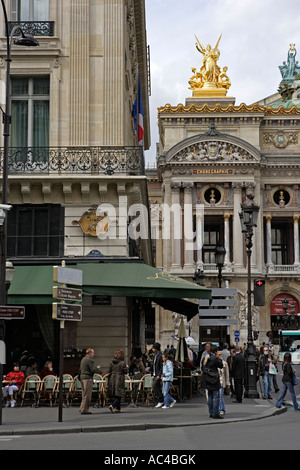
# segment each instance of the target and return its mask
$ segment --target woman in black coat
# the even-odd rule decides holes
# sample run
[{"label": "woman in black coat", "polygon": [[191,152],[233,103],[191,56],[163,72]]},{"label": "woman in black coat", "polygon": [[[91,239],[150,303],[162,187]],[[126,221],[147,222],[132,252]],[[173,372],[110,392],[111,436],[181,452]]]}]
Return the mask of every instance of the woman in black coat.
[{"label": "woman in black coat", "polygon": [[275,407],[280,408],[287,391],[288,390],[289,390],[293,401],[294,409],[296,411],[300,410],[300,406],[295,395],[293,379],[294,371],[291,364],[291,354],[289,353],[285,353],[282,367],[283,371],[283,378],[282,376],[283,387],[282,391],[277,401]]},{"label": "woman in black coat", "polygon": [[119,349],[118,349],[115,354],[113,359],[109,367],[108,390],[108,396],[114,399],[113,403],[109,406],[110,412],[121,412],[121,399],[125,397],[125,391],[126,393],[125,384],[125,376],[128,372],[128,368],[124,361],[124,351]]},{"label": "woman in black coat", "polygon": [[216,419],[224,419],[219,413],[220,389],[221,388],[219,372],[218,370],[223,368],[223,361],[215,356],[216,348],[211,350],[211,354],[207,354],[204,359],[203,364],[203,369],[202,382],[203,386],[207,389],[208,393],[208,399],[207,401],[209,412],[210,417]]}]

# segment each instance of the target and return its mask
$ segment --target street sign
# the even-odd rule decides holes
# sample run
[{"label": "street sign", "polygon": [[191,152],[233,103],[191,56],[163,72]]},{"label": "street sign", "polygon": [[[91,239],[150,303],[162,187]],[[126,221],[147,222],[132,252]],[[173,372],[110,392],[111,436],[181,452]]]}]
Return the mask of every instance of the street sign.
[{"label": "street sign", "polygon": [[206,316],[215,316],[213,317],[222,316],[234,316],[238,314],[238,310],[236,309],[232,309],[220,308],[216,309],[212,308],[204,309],[200,308],[202,309],[198,312],[201,317]]},{"label": "street sign", "polygon": [[235,288],[212,288],[212,294],[211,292],[212,297],[225,297],[236,296],[237,294],[237,289]]},{"label": "street sign", "polygon": [[0,319],[3,320],[20,319],[24,319],[25,317],[25,307],[15,306],[0,306]]},{"label": "street sign", "polygon": [[52,306],[52,319],[57,320],[62,320],[81,321],[82,319],[82,306],[80,305],[75,304],[53,303]]},{"label": "street sign", "polygon": [[237,323],[237,319],[219,319],[221,318],[216,319],[208,318],[209,319],[204,319],[200,318],[198,322],[198,325],[201,326],[225,326],[236,325]]},{"label": "street sign", "polygon": [[69,288],[63,287],[53,286],[53,298],[63,300],[76,301],[81,302],[82,300],[82,291],[81,289]]},{"label": "street sign", "polygon": [[53,278],[54,282],[60,283],[63,284],[69,284],[73,285],[82,286],[83,282],[83,271],[81,270],[76,269],[57,266],[53,266]]}]

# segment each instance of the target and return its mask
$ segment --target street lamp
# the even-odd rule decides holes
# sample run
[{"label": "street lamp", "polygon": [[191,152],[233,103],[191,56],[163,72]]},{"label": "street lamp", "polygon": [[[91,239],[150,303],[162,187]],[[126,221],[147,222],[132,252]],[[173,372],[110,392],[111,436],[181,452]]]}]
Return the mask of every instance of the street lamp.
[{"label": "street lamp", "polygon": [[284,315],[287,315],[287,311],[289,302],[287,298],[285,296],[283,300],[282,299],[282,304],[284,311]]},{"label": "street lamp", "polygon": [[224,265],[224,263],[226,252],[225,248],[219,242],[216,247],[215,250],[215,259],[218,270],[218,280],[219,288],[223,287],[222,286],[222,269]]},{"label": "street lamp", "polygon": [[251,284],[251,263],[253,228],[257,226],[258,215],[260,207],[254,201],[254,195],[247,195],[245,202],[241,204],[242,212],[239,214],[240,218],[242,233],[245,233],[245,239],[247,255],[248,273],[248,287],[247,291],[248,297],[248,316],[247,314],[248,324],[247,351],[246,364],[245,397],[248,398],[259,398],[256,386],[256,374],[257,368],[256,349],[253,341],[252,322],[251,293],[252,295]]}]

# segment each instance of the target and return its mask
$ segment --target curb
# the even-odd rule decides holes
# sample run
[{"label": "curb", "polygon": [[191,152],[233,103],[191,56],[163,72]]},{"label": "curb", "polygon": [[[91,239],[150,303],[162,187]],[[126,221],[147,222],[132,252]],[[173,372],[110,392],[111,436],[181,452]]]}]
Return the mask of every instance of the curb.
[{"label": "curb", "polygon": [[274,407],[271,412],[267,410],[261,415],[255,415],[251,417],[237,418],[225,418],[221,420],[215,420],[208,418],[200,422],[194,422],[160,423],[147,423],[115,425],[87,426],[69,427],[48,429],[41,428],[20,430],[2,431],[0,429],[0,436],[42,435],[57,434],[95,433],[106,432],[138,431],[143,431],[157,429],[162,429],[208,425],[225,424],[239,422],[243,422],[263,419],[281,414],[287,412],[287,407],[284,406],[279,409]]}]

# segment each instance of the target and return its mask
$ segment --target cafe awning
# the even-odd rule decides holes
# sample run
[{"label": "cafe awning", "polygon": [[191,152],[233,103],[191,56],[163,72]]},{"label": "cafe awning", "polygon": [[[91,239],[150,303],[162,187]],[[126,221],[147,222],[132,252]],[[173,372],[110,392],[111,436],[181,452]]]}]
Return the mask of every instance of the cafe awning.
[{"label": "cafe awning", "polygon": [[[183,299],[206,299],[211,298],[211,290],[193,283],[140,262],[134,263],[119,262],[108,263],[85,263],[67,266],[83,270],[83,294],[135,297],[147,298],[172,311],[186,315],[190,318],[197,314],[198,304]],[[53,274],[53,266],[36,265],[38,266],[15,266],[16,272],[8,293],[8,301],[11,305],[16,304],[35,304],[52,303]]]}]

